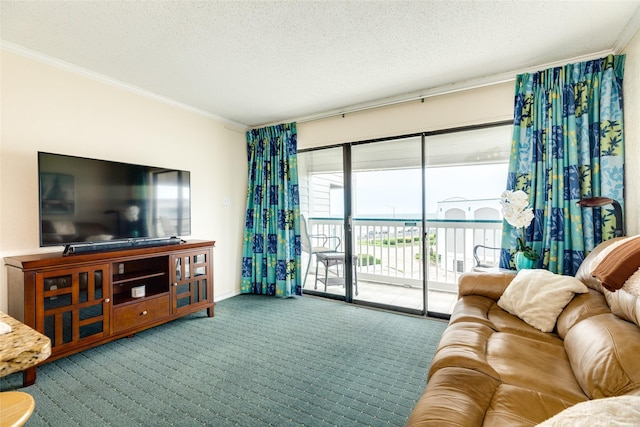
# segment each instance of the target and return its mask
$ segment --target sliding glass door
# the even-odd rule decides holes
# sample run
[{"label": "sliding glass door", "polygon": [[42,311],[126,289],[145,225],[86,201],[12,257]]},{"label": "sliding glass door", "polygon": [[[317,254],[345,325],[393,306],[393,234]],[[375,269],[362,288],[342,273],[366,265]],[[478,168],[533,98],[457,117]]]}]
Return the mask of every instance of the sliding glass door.
[{"label": "sliding glass door", "polygon": [[390,306],[422,312],[424,307],[423,288],[422,239],[422,219],[421,136],[351,146],[351,186],[353,250],[356,255],[359,292],[353,299],[381,306]]},{"label": "sliding glass door", "polygon": [[348,144],[338,147],[299,152],[301,209],[311,242],[303,252],[303,275],[306,270],[303,291],[390,309],[445,317],[450,314],[457,299],[457,284],[461,274],[473,270],[476,264],[498,265],[502,225],[499,198],[506,185],[512,125],[502,125],[430,133]]},{"label": "sliding glass door", "polygon": [[344,201],[345,193],[344,189],[343,156],[343,147],[303,152],[298,154],[298,160],[301,219],[303,292],[320,294],[344,300],[346,295],[345,278],[345,264]]},{"label": "sliding glass door", "polygon": [[424,210],[426,219],[427,253],[428,264],[426,286],[428,300],[427,311],[431,313],[451,313],[457,298],[457,284],[461,274],[472,271],[479,260],[482,264],[498,266],[502,224],[500,196],[506,187],[512,125],[505,125],[429,135],[425,139],[425,152],[424,177],[425,189]]}]

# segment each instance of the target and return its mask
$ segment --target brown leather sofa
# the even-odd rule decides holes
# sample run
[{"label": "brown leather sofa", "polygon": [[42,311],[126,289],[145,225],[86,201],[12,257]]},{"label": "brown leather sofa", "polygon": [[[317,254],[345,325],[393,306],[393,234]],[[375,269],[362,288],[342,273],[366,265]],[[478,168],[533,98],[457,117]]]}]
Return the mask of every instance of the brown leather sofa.
[{"label": "brown leather sofa", "polygon": [[591,276],[591,264],[599,252],[614,241],[610,240],[599,245],[584,261],[576,275],[588,288],[588,292],[575,295],[558,317],[555,329],[549,333],[542,332],[499,307],[496,302],[516,275],[493,273],[469,273],[461,277],[459,284],[459,299],[431,364],[426,390],[409,417],[407,426],[534,426],[583,401],[622,395],[640,395],[640,298],[624,291],[608,292],[599,281]]}]

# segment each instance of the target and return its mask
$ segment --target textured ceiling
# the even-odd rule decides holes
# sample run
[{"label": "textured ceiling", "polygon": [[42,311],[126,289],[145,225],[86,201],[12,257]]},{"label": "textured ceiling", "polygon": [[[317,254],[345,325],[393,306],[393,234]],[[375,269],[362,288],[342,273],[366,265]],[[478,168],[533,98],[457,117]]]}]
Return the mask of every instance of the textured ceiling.
[{"label": "textured ceiling", "polygon": [[513,77],[516,72],[596,54],[620,51],[639,28],[638,1],[315,1],[0,1],[0,36],[4,47],[52,58],[229,121],[252,126],[295,119],[367,105],[383,99],[397,99],[407,94],[429,93],[502,77]]}]

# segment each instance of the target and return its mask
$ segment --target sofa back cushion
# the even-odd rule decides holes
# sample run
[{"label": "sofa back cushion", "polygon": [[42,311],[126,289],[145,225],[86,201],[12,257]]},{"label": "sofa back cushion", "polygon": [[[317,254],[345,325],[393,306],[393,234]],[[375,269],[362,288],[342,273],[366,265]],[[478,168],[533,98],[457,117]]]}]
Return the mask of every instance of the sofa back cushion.
[{"label": "sofa back cushion", "polygon": [[560,338],[565,339],[568,332],[574,325],[587,318],[601,314],[610,313],[611,311],[603,294],[593,289],[589,289],[588,293],[576,295],[574,299],[566,306],[560,315],[557,320],[557,333]]},{"label": "sofa back cushion", "polygon": [[640,388],[640,328],[636,325],[619,318],[611,313],[607,313],[587,318],[574,325],[568,332],[565,339],[565,349],[575,376],[584,392],[592,399],[599,398],[617,396],[629,393]]},{"label": "sofa back cushion", "polygon": [[604,289],[598,279],[592,276],[592,271],[600,260],[601,259],[600,254],[609,246],[625,239],[625,236],[604,241],[596,246],[582,262],[575,276],[579,280],[589,287],[602,293]]},{"label": "sofa back cushion", "polygon": [[[611,292],[605,289],[600,281],[595,277],[592,274],[604,257],[610,249],[630,239],[626,237],[620,237],[605,241],[599,244],[585,259],[577,272],[575,277],[581,281],[587,286],[603,294],[609,307],[613,313],[621,318],[634,323],[640,327],[640,297],[631,293],[627,292],[626,285],[621,289],[615,292]],[[559,336],[564,336],[560,332]]]},{"label": "sofa back cushion", "polygon": [[605,298],[613,313],[621,318],[640,326],[640,298],[634,295],[629,294],[623,288],[613,293],[605,291]]}]

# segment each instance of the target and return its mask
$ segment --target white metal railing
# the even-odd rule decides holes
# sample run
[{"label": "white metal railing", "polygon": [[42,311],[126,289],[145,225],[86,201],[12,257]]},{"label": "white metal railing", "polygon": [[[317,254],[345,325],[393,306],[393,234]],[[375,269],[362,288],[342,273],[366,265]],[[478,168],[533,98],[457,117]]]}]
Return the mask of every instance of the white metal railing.
[{"label": "white metal railing", "polygon": [[[422,259],[423,255],[422,235],[427,236],[426,255],[429,260],[428,265],[427,280],[429,289],[456,292],[459,276],[463,273],[471,270],[475,264],[473,250],[476,245],[498,248],[501,242],[502,220],[448,220],[442,219],[426,221],[427,234],[423,233],[421,220],[413,218],[405,219],[353,219],[353,240],[354,252],[358,258],[358,279],[421,288],[424,275]],[[323,218],[309,218],[310,234],[322,234],[338,237],[344,242],[343,219]],[[477,252],[482,264],[497,265],[499,261],[499,251],[494,251],[481,249]],[[343,244],[337,251],[344,251]]]}]

